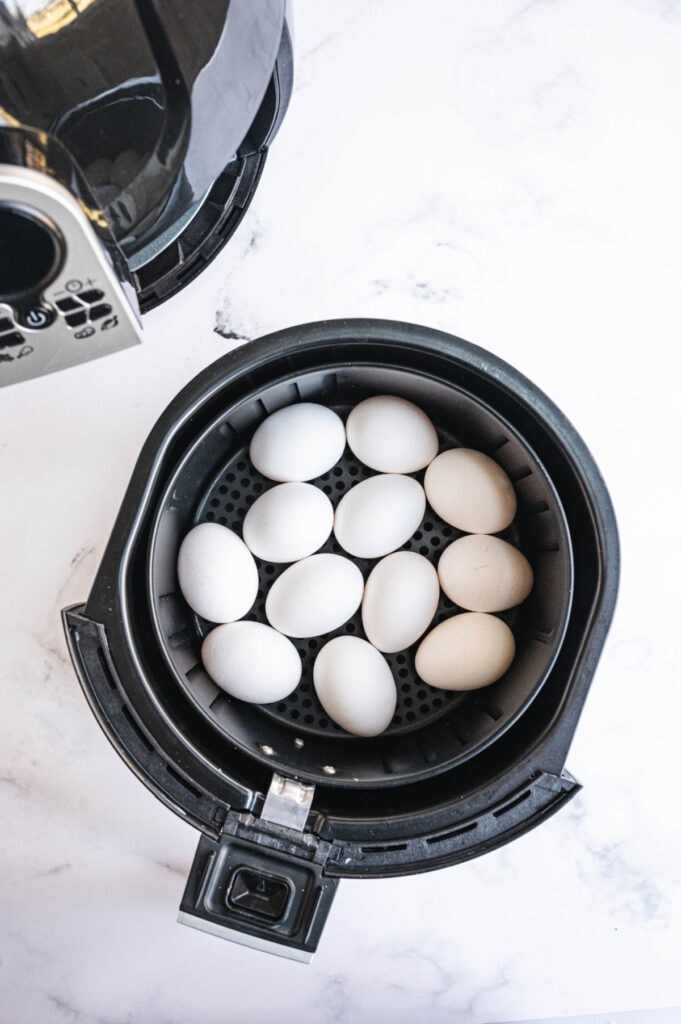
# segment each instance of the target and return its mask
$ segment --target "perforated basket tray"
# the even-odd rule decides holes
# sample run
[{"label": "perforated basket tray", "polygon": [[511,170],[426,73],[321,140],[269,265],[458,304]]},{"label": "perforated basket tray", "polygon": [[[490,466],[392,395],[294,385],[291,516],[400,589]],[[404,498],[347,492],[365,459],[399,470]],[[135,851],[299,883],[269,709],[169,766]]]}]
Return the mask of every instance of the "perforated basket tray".
[{"label": "perforated basket tray", "polygon": [[[322,367],[292,374],[241,398],[201,432],[168,483],[153,524],[148,567],[149,596],[153,622],[163,654],[178,683],[204,717],[231,744],[280,772],[323,783],[374,787],[427,776],[465,761],[496,740],[523,712],[542,687],[558,652],[569,614],[572,576],[571,550],[563,509],[550,479],[532,450],[500,415],[453,384],[394,367],[336,364],[332,360]],[[492,456],[512,478],[518,497],[518,514],[503,536],[528,556],[535,574],[535,587],[527,602],[501,615],[516,634],[516,660],[503,678],[483,690],[457,694],[434,689],[421,681],[414,671],[414,647],[387,657],[399,691],[394,718],[383,736],[367,741],[350,736],[330,720],[317,701],[312,683],[312,667],[317,651],[329,637],[346,633],[364,636],[359,611],[344,626],[324,637],[295,641],[303,663],[302,682],[286,700],[266,706],[249,705],[229,697],[208,677],[200,662],[200,643],[212,626],[192,613],[179,592],[176,573],[177,553],[182,537],[198,522],[216,521],[239,533],[248,506],[272,484],[252,468],[247,451],[254,429],[273,410],[300,400],[322,402],[346,418],[350,408],[369,394],[398,394],[415,402],[429,414],[438,429],[441,450],[460,445],[477,448]],[[428,507],[421,527],[403,547],[420,552],[436,564],[443,549],[461,533],[446,524]],[[348,488],[372,473],[347,448],[339,463],[316,481],[335,505]],[[265,622],[264,603],[270,585],[287,566],[258,562],[260,586],[256,603],[246,618]],[[442,594],[434,624],[460,611]],[[376,560],[355,560],[366,579]],[[321,550],[342,552],[333,535]],[[408,754],[415,743],[419,756]]]}]

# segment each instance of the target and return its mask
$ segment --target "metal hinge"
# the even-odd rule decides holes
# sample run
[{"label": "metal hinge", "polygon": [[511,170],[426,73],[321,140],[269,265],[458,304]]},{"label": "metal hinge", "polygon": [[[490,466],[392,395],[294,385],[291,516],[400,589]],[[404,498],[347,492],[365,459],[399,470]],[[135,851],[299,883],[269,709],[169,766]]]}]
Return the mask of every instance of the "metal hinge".
[{"label": "metal hinge", "polygon": [[272,780],[261,813],[261,820],[302,832],[307,820],[316,787],[312,784],[307,784],[273,773]]}]

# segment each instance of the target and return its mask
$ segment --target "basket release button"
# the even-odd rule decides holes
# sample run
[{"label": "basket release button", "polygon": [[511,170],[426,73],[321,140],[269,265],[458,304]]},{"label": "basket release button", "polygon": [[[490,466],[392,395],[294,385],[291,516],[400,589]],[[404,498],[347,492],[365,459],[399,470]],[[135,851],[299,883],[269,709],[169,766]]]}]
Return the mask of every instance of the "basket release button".
[{"label": "basket release button", "polygon": [[236,909],[243,910],[274,921],[281,918],[286,908],[290,894],[290,887],[287,880],[242,867],[234,871],[229,888],[227,898],[228,903]]}]

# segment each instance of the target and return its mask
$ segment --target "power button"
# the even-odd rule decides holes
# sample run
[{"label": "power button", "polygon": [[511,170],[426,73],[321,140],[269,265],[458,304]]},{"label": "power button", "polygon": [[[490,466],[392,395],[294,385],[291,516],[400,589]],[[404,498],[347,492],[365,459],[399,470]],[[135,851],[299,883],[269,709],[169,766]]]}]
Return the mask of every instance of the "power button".
[{"label": "power button", "polygon": [[23,327],[35,330],[41,330],[49,326],[53,321],[55,317],[55,313],[50,307],[43,305],[37,305],[27,310],[23,310],[19,313],[17,318]]}]

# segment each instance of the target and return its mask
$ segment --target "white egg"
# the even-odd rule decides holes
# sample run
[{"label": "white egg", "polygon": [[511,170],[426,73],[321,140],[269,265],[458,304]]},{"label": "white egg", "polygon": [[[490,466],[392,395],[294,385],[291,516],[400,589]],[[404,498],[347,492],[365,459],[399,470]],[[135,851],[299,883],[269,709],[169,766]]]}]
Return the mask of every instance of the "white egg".
[{"label": "white egg", "polygon": [[313,666],[313,682],[318,699],[331,719],[347,731],[357,736],[370,737],[382,733],[391,722],[397,702],[396,686],[389,666],[380,653],[367,641],[357,637],[342,636],[331,639],[320,651]]},{"label": "white egg", "polygon": [[436,611],[440,596],[440,587],[436,570],[424,556],[410,551],[397,551],[385,557],[373,568],[367,580],[362,605],[362,619],[364,630],[369,640],[380,652],[392,653],[406,649],[418,640],[428,627]]},{"label": "white egg", "polygon": [[421,523],[426,505],[425,495],[420,483],[411,477],[397,474],[383,474],[370,477],[352,487],[343,497],[337,506],[334,521],[335,536],[343,549],[353,556],[363,558],[379,558],[402,546],[412,535]]},{"label": "white egg", "polygon": [[302,402],[285,407],[268,416],[257,428],[252,439],[249,453],[252,464],[267,478],[277,481],[304,481],[316,478],[331,468],[341,458],[345,445],[345,429],[341,420],[333,410],[319,404]]},{"label": "white egg", "polygon": [[369,467],[380,472],[407,474],[426,467],[438,453],[438,439],[436,431],[428,416],[417,406],[404,398],[388,395],[372,396],[361,402],[350,411],[346,426],[348,445],[359,460]]},{"label": "white egg", "polygon": [[326,542],[332,530],[334,513],[331,503],[323,491],[311,484],[299,482],[289,482],[277,485],[260,496],[248,510],[243,523],[243,539],[252,553],[262,560],[275,563],[294,562],[315,552]]},{"label": "white egg", "polygon": [[312,555],[295,563],[285,570],[272,585],[267,596],[265,609],[267,618],[273,627],[288,636],[300,638],[320,636],[340,627],[355,613],[361,602],[364,584],[362,575],[358,567],[347,558],[334,554],[322,553]]},{"label": "white egg", "polygon": [[247,702],[265,704],[284,699],[294,690],[301,678],[302,668],[300,656],[290,640],[266,624],[250,621],[239,621],[217,626],[207,635],[202,644],[201,655],[205,669],[218,686],[232,696]]},{"label": "white egg", "polygon": [[512,632],[505,622],[493,615],[474,612],[462,612],[440,623],[423,639],[416,653],[415,666],[418,676],[429,685],[446,690],[464,691],[484,687],[496,681],[509,669],[515,655],[515,641]]},{"label": "white egg", "polygon": [[424,484],[427,498],[436,513],[449,524],[468,533],[494,534],[508,527],[515,516],[517,501],[513,485],[506,473],[493,459],[481,452],[465,448],[456,448],[440,453],[426,469]]},{"label": "white egg", "polygon": [[517,548],[498,537],[483,535],[466,535],[456,540],[445,549],[438,563],[438,576],[443,590],[450,599],[462,608],[477,612],[498,612],[516,606],[526,599],[533,587],[533,571],[527,559]]},{"label": "white egg", "polygon": [[251,608],[256,598],[258,587],[258,571],[253,557],[241,539],[227,527],[214,523],[204,523],[195,527],[186,535],[179,549],[177,567],[180,589],[185,599],[194,612],[212,622],[222,623],[231,622],[244,616]]}]

